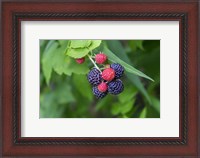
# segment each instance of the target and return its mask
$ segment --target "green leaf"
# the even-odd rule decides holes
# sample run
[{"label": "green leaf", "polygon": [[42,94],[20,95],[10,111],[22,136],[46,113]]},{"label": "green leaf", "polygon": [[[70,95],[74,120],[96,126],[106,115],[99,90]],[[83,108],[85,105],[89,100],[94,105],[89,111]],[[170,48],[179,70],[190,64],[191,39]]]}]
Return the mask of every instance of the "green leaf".
[{"label": "green leaf", "polygon": [[155,78],[154,76],[155,82],[151,82],[148,87],[147,91],[149,92],[147,93],[152,93],[155,89],[156,87],[160,86],[160,76],[156,76]]},{"label": "green leaf", "polygon": [[72,73],[79,74],[86,74],[89,70],[89,69],[86,63],[81,64],[81,65],[76,63],[74,59],[69,57],[70,56],[66,56],[65,53],[67,46],[67,41],[65,40],[66,41],[62,41],[62,45],[60,47],[59,44],[57,41],[50,41],[47,45],[47,47],[49,48],[45,49],[42,59],[42,67],[46,81],[46,82],[48,85],[51,77],[52,69],[58,74],[60,75],[65,74],[70,76]]},{"label": "green leaf", "polygon": [[68,47],[73,48],[85,48],[89,47],[92,43],[92,41],[90,40],[71,40],[70,46]]},{"label": "green leaf", "polygon": [[139,78],[133,74],[129,73],[126,73],[127,78],[136,86],[145,97],[151,106],[152,102],[151,99],[149,95],[143,85]]},{"label": "green leaf", "polygon": [[127,54],[126,55],[126,51],[125,49],[122,45],[120,41],[116,40],[107,40],[106,43],[109,49],[117,56],[122,60],[126,62],[131,65],[132,64]]},{"label": "green leaf", "polygon": [[47,40],[48,42],[45,48],[45,51],[49,51],[47,50],[55,43],[57,43],[56,40]]},{"label": "green leaf", "polygon": [[88,48],[90,51],[98,47],[99,45],[100,47],[101,41],[102,40],[93,40],[92,39],[91,44]]},{"label": "green leaf", "polygon": [[147,108],[145,108],[147,107],[143,108],[142,112],[140,114],[139,118],[146,118],[147,112]]},{"label": "green leaf", "polygon": [[121,103],[116,103],[112,104],[111,114],[112,113],[114,115],[116,115],[120,113],[121,109],[120,105],[121,107]]},{"label": "green leaf", "polygon": [[143,44],[143,40],[135,40],[135,43],[136,47],[141,48],[139,49],[144,50]]},{"label": "green leaf", "polygon": [[76,101],[73,95],[70,87],[66,81],[62,82],[57,85],[56,84],[54,89],[47,89],[48,91],[40,94],[40,117],[43,118],[58,118],[62,117],[66,107],[67,105],[68,107],[68,103],[71,103]]},{"label": "green leaf", "polygon": [[143,77],[152,81],[154,80],[152,79],[151,78],[140,71],[136,69],[119,58],[107,48],[105,47],[104,46],[104,50],[103,52],[107,55],[109,60],[112,62],[116,62],[120,64],[124,67],[127,72],[137,75],[141,77]]},{"label": "green leaf", "polygon": [[50,93],[46,93],[44,94],[40,94],[40,118],[49,118],[60,117],[62,115],[63,109],[59,109],[61,108],[55,105],[57,105],[55,102],[54,98],[54,94]]},{"label": "green leaf", "polygon": [[70,40],[57,40],[60,45],[63,46],[61,45],[66,45],[66,42],[68,45],[69,41]]},{"label": "green leaf", "polygon": [[160,113],[152,106],[147,106],[147,111],[146,118],[160,118]]},{"label": "green leaf", "polygon": [[129,42],[130,48],[131,46],[132,51],[136,51],[137,49],[138,48],[142,50],[144,50],[143,44],[143,40],[130,40]]},{"label": "green leaf", "polygon": [[120,113],[124,115],[130,111],[132,109],[135,102],[135,99],[131,99],[133,100],[129,100],[123,103],[118,102],[113,104],[112,105],[111,113],[114,115],[120,114]]},{"label": "green leaf", "polygon": [[119,94],[118,97],[120,102],[122,103],[132,100],[130,99],[134,99],[132,98],[136,95],[137,91],[137,90],[133,88],[135,87],[126,87],[123,92],[124,93]]},{"label": "green leaf", "polygon": [[[111,49],[113,53],[115,53],[118,57],[126,62],[131,65],[131,62],[127,55],[126,56],[125,50],[120,42],[116,40],[110,40],[106,41],[106,43],[110,49]],[[149,103],[150,104],[151,104],[151,100],[146,90],[140,80],[138,76],[135,75],[130,73],[126,73],[126,75],[128,78],[133,84],[133,85],[137,87],[139,91],[143,94]]]},{"label": "green leaf", "polygon": [[131,100],[126,102],[121,105],[121,111],[119,111],[123,114],[125,114],[129,112],[132,108],[135,102],[135,98],[134,100]]},{"label": "green leaf", "polygon": [[60,75],[62,74],[71,75],[72,73],[79,74],[86,74],[89,70],[89,69],[86,63],[81,64],[81,65],[76,63],[74,59],[69,57],[70,56],[66,56],[65,53],[67,45],[67,41],[64,42],[62,46],[57,49],[55,53],[54,58],[52,61],[53,67],[55,71],[56,72]]},{"label": "green leaf", "polygon": [[[160,75],[160,48],[158,45],[156,48],[155,46],[153,50],[149,50],[142,53],[141,52],[139,56],[138,54],[137,60],[135,61],[136,65],[138,65],[140,67],[144,67],[145,71],[149,73],[148,74],[154,77],[154,78],[156,82],[156,77],[159,77]],[[144,47],[147,48],[149,47]]]},{"label": "green leaf", "polygon": [[70,49],[71,48],[67,49],[67,53],[66,54],[71,57],[76,58],[81,58],[85,56],[89,53],[90,50],[87,48],[76,48]]},{"label": "green leaf", "polygon": [[59,104],[64,104],[68,103],[75,102],[75,99],[72,93],[71,88],[68,84],[67,82],[64,82],[60,84],[59,83],[58,87],[56,87],[53,93],[54,93],[56,102]]},{"label": "green leaf", "polygon": [[86,74],[90,71],[89,70],[87,63],[79,64],[78,65],[74,59],[69,57],[70,56],[65,56],[66,60],[65,61],[66,65],[65,66],[65,70],[64,74],[71,76],[73,74],[71,73],[80,74]]},{"label": "green leaf", "polygon": [[51,62],[54,57],[54,52],[55,52],[58,45],[58,43],[54,41],[50,41],[50,43],[49,41],[44,51],[42,58],[42,68],[46,82],[48,85],[51,77],[52,69],[53,65],[52,62]]},{"label": "green leaf", "polygon": [[66,70],[68,63],[66,61],[65,51],[67,47],[67,41],[63,41],[62,46],[59,47],[55,50],[52,58],[49,62],[52,63],[52,64],[54,71],[60,75],[64,74],[62,73],[67,74],[67,68]]},{"label": "green leaf", "polygon": [[48,42],[48,40],[40,40],[40,47],[44,47]]},{"label": "green leaf", "polygon": [[155,97],[152,96],[151,98],[152,102],[152,105],[156,111],[160,113],[160,100]]},{"label": "green leaf", "polygon": [[130,118],[126,115],[124,113],[122,117],[125,118]]},{"label": "green leaf", "polygon": [[151,106],[148,106],[144,107],[142,111],[141,112],[139,117],[142,118],[160,118],[160,113],[159,109],[157,109],[156,110],[155,105]]},{"label": "green leaf", "polygon": [[92,101],[92,100],[94,96],[91,89],[92,88],[89,83],[87,79],[86,75],[73,75],[73,82],[75,86],[77,91],[79,91],[82,95],[83,96],[90,101]]},{"label": "green leaf", "polygon": [[107,95],[105,98],[98,101],[95,107],[95,111],[98,111],[102,109],[106,109],[107,106],[112,102],[113,98],[111,95]]},{"label": "green leaf", "polygon": [[81,58],[85,56],[91,51],[97,47],[101,44],[101,40],[71,40],[71,43],[69,47],[66,52],[67,55],[73,58]]}]

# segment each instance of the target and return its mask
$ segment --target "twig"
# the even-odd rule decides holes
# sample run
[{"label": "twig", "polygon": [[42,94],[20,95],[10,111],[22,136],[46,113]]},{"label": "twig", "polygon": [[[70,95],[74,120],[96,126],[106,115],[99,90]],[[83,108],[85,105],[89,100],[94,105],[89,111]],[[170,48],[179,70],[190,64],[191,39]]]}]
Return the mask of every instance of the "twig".
[{"label": "twig", "polygon": [[89,58],[95,67],[101,72],[102,72],[99,67],[98,67],[94,61],[91,57],[92,56],[88,55]]}]

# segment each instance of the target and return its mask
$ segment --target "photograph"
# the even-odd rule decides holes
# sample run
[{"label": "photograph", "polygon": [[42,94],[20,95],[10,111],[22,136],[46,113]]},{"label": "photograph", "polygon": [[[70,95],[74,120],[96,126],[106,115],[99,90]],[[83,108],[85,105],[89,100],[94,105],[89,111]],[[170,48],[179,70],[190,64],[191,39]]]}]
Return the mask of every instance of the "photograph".
[{"label": "photograph", "polygon": [[116,2],[112,1],[54,1],[50,0],[30,1],[3,0],[0,4],[2,5],[2,38],[0,55],[1,71],[0,85],[1,101],[0,106],[1,110],[0,139],[0,157],[129,157],[133,158],[156,157],[166,157],[181,158],[185,157],[200,158],[200,106],[199,102],[200,52],[200,24],[198,19],[200,2],[196,0],[175,0],[171,2],[167,0],[160,1],[154,0],[150,3],[142,0],[126,1],[120,0]]},{"label": "photograph", "polygon": [[40,114],[39,118],[160,118],[160,40],[108,40],[86,39],[82,40],[76,39],[69,40],[59,39],[52,40],[46,39],[40,39]]}]

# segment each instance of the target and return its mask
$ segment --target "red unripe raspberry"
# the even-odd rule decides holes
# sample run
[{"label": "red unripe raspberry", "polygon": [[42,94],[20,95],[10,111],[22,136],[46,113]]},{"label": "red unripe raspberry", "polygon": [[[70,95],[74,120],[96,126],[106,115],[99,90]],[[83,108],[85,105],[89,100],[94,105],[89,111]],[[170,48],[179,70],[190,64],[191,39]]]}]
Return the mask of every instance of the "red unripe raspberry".
[{"label": "red unripe raspberry", "polygon": [[102,73],[102,77],[104,80],[109,81],[113,80],[115,76],[115,71],[111,68],[106,68]]},{"label": "red unripe raspberry", "polygon": [[79,64],[80,64],[84,63],[85,59],[84,57],[82,58],[75,59],[77,60],[75,61]]},{"label": "red unripe raspberry", "polygon": [[97,64],[102,64],[107,60],[107,56],[105,54],[101,53],[97,54],[96,53],[95,60]]},{"label": "red unripe raspberry", "polygon": [[101,83],[97,86],[99,87],[97,87],[100,92],[106,92],[108,88],[107,84],[104,82]]}]

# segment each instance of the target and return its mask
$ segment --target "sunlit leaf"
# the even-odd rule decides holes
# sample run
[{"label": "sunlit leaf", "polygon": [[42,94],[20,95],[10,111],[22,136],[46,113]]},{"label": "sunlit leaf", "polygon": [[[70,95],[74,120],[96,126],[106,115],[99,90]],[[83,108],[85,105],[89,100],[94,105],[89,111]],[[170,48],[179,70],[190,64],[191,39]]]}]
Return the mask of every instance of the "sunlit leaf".
[{"label": "sunlit leaf", "polygon": [[91,51],[97,47],[101,44],[101,40],[71,40],[70,43],[71,43],[66,52],[66,56],[67,55],[73,58],[81,58],[85,56]]},{"label": "sunlit leaf", "polygon": [[90,50],[87,48],[73,48],[71,49],[70,47],[68,50],[67,48],[67,53],[66,54],[71,57],[74,58],[81,58],[85,56],[89,53]]},{"label": "sunlit leaf", "polygon": [[71,42],[69,48],[88,48],[92,43],[92,41],[90,40],[71,40]]},{"label": "sunlit leaf", "polygon": [[101,44],[101,40],[91,40],[91,44],[88,48],[90,51],[96,48]]}]

